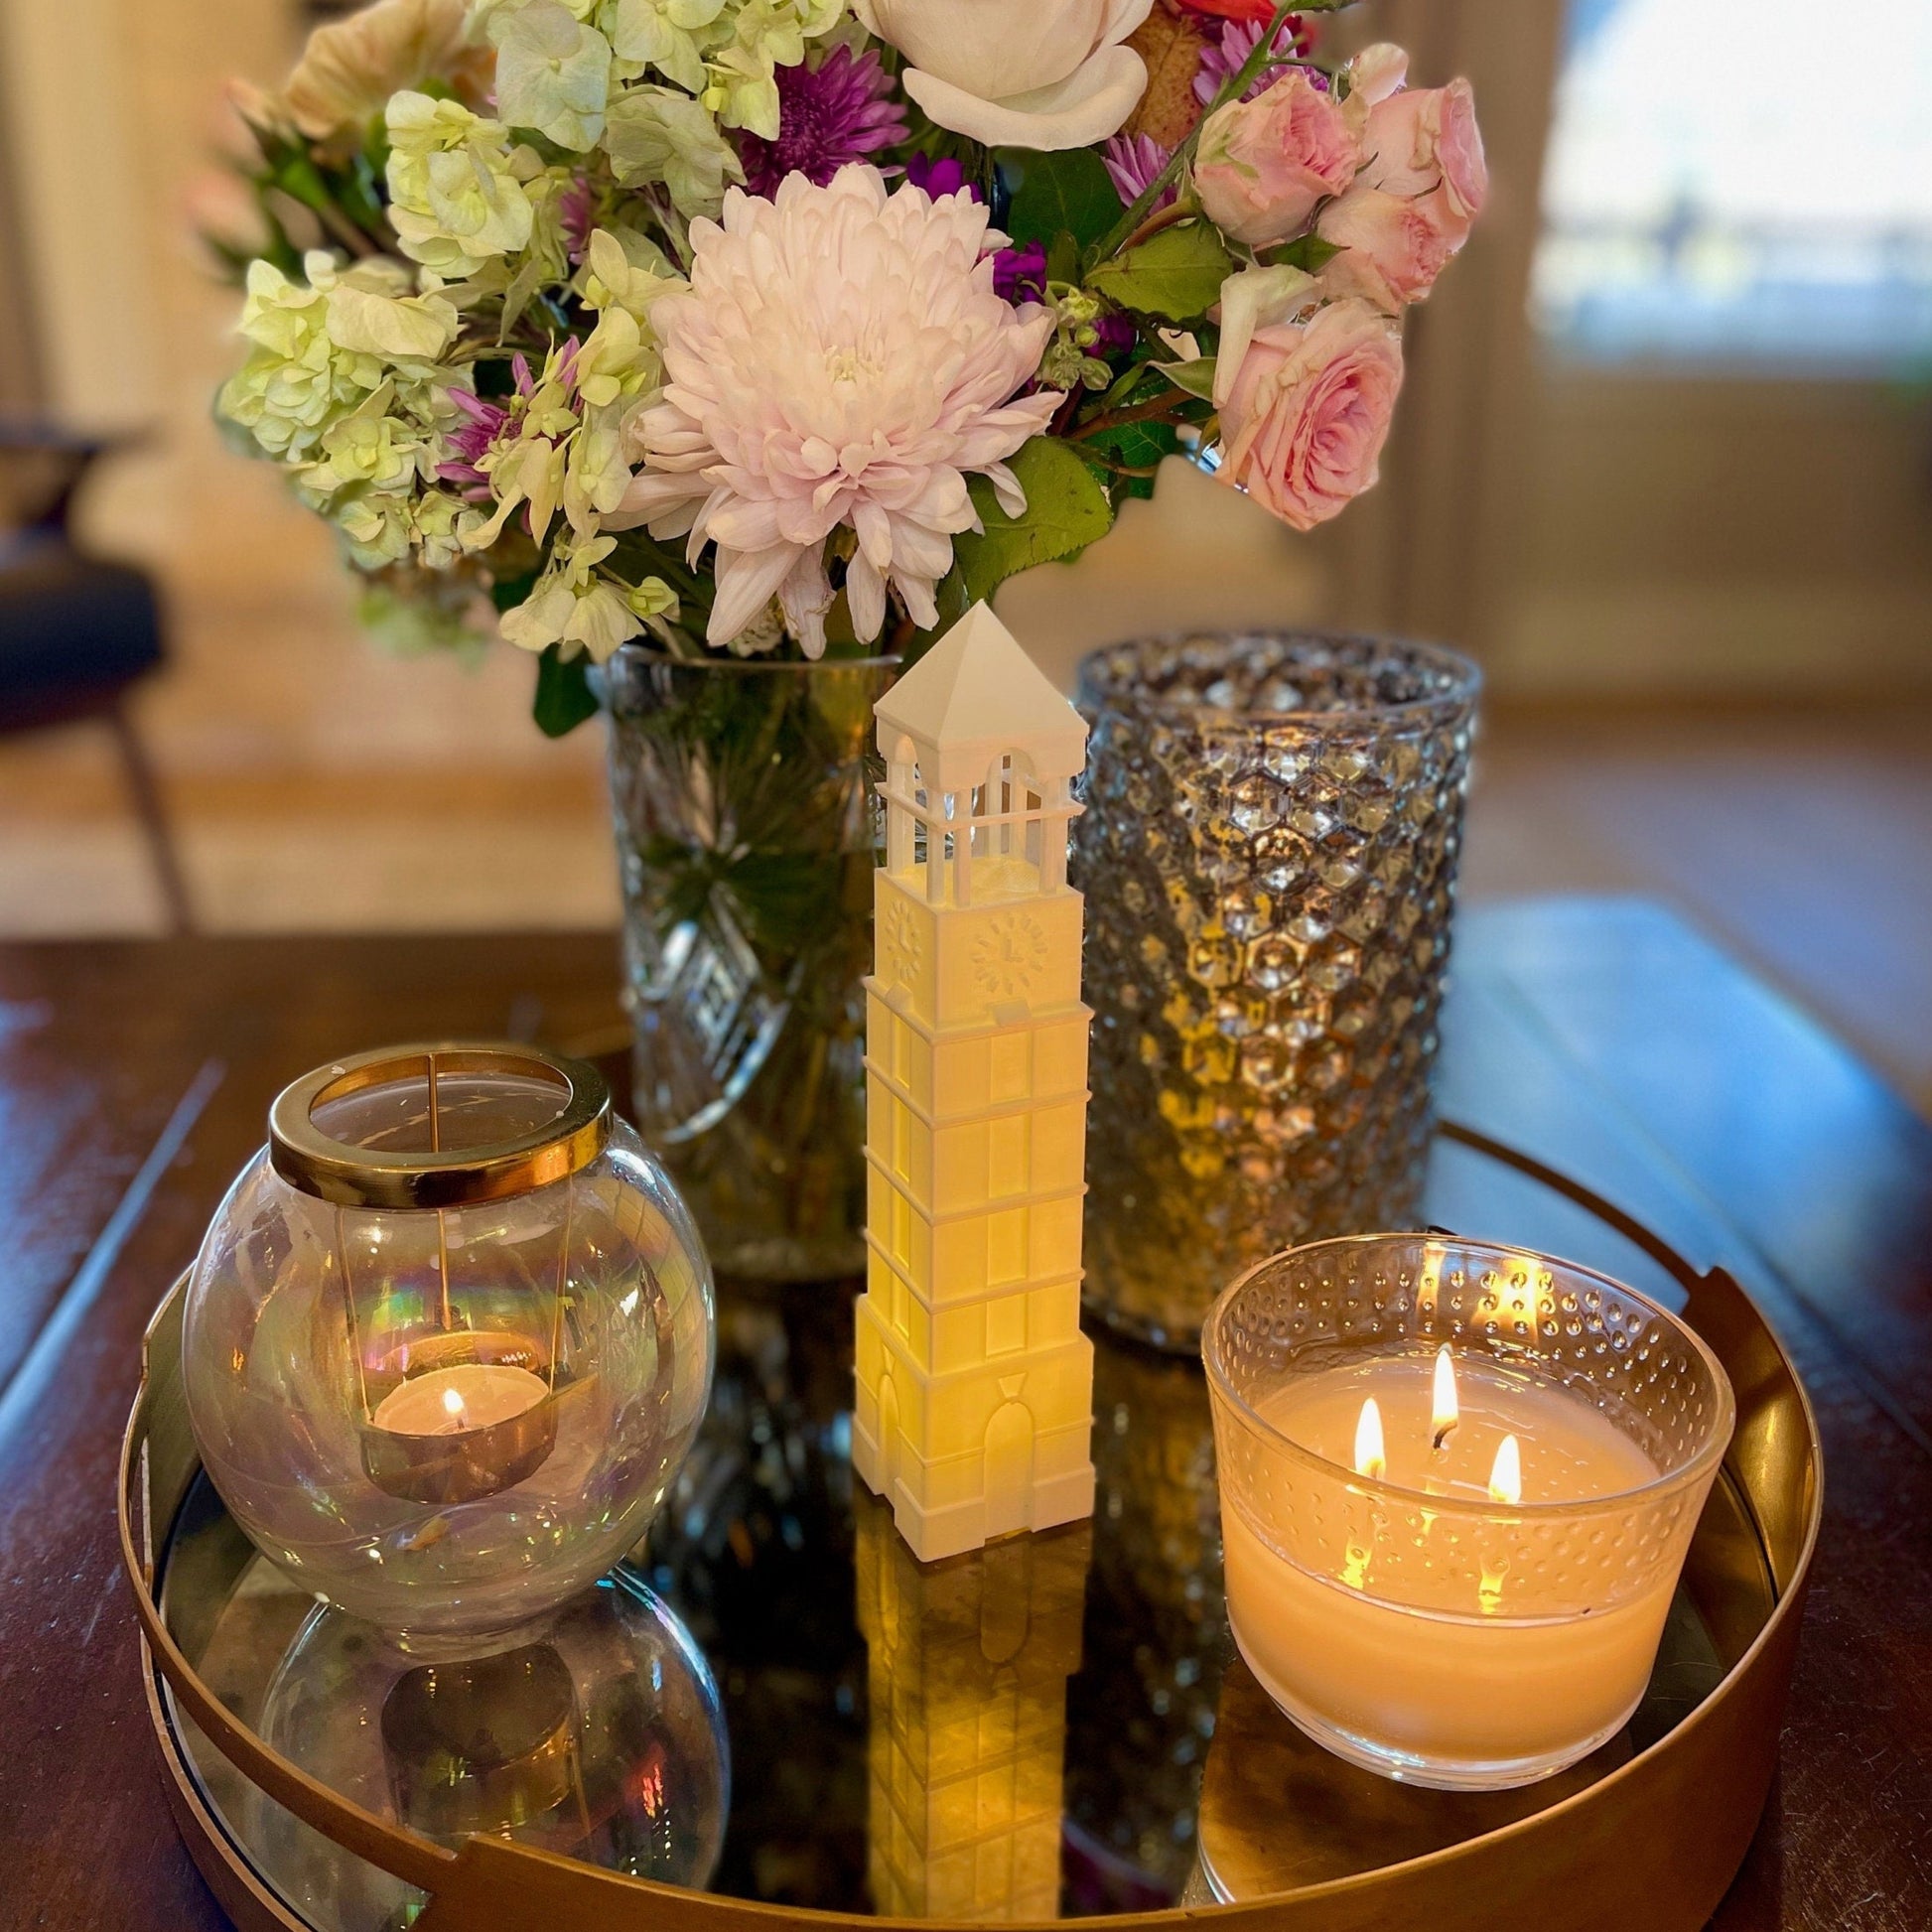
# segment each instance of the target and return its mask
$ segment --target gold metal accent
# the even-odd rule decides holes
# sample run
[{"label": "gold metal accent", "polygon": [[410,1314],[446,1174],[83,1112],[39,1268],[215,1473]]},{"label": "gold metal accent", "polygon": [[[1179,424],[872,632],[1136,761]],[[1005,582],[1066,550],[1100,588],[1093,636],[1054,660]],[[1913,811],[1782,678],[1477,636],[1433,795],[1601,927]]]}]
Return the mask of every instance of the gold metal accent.
[{"label": "gold metal accent", "polygon": [[[354,1055],[315,1070],[285,1087],[270,1110],[269,1158],[276,1172],[294,1187],[339,1206],[383,1209],[447,1208],[492,1201],[534,1190],[578,1172],[599,1157],[612,1131],[609,1084],[593,1065],[532,1046],[450,1043],[393,1047]],[[494,1074],[543,1081],[558,1091],[558,1113],[540,1126],[510,1139],[450,1151],[443,1149],[441,1082],[465,1074]],[[317,1109],[370,1087],[419,1079],[428,1086],[428,1151],[359,1148],[332,1137],[315,1122]]]},{"label": "gold metal accent", "polygon": [[[1685,1722],[1584,1790],[1558,1783],[1507,1796],[1503,1807],[1543,1805],[1437,1850],[1398,1841],[1397,1862],[1219,1907],[1213,1922],[1231,1932],[1382,1932],[1396,1924],[1441,1932],[1700,1932],[1736,1872],[1756,1828],[1776,1765],[1805,1595],[1823,1515],[1823,1466],[1815,1417],[1785,1353],[1748,1296],[1725,1270],[1700,1273],[1640,1224],[1540,1164],[1464,1129],[1439,1130],[1549,1185],[1628,1236],[1689,1291],[1686,1316],[1718,1354],[1738,1396],[1738,1426],[1700,1534],[1709,1558],[1690,1586],[1737,1571],[1698,1607],[1732,1664],[1723,1682]],[[296,1927],[204,1804],[163,1694],[263,1793],[347,1851],[431,1894],[416,1932],[538,1932],[563,1923],[589,1932],[873,1932],[888,1920],[793,1909],[672,1887],[478,1834],[455,1853],[364,1811],[271,1751],[201,1680],[155,1600],[154,1566],[199,1467],[181,1381],[182,1282],[163,1304],[147,1335],[144,1376],[123,1443],[118,1507],[123,1563],[133,1587],[152,1721],[169,1775],[169,1798],[190,1850],[222,1904],[251,1932],[290,1932]],[[1110,1916],[1107,1932],[1179,1932],[1192,1913],[1180,1910]],[[1766,1582],[1775,1605],[1758,1628],[1746,1602]]]}]

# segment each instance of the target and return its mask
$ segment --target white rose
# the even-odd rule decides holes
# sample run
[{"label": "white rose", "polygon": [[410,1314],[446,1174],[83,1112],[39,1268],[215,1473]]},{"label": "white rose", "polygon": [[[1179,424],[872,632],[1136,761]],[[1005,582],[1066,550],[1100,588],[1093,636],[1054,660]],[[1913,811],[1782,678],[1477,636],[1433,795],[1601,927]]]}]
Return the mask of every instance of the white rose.
[{"label": "white rose", "polygon": [[1089,146],[1119,131],[1139,103],[1148,81],[1141,56],[1122,44],[1147,18],[1154,0],[854,0],[854,10],[868,30],[897,50],[909,64],[902,75],[905,90],[937,125],[989,145],[1011,145],[1044,152]]}]

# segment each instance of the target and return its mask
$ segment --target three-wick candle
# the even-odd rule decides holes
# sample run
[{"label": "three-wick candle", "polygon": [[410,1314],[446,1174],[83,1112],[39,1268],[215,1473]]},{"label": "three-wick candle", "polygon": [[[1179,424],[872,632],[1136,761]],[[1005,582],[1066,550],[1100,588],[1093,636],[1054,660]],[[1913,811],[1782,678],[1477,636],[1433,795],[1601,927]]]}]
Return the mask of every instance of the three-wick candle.
[{"label": "three-wick candle", "polygon": [[1731,1398],[1714,1357],[1676,1319],[1622,1286],[1546,1259],[1412,1235],[1319,1244],[1264,1264],[1222,1297],[1203,1336],[1216,1409],[1229,1616],[1241,1651],[1277,1705],[1331,1749],[1389,1775],[1450,1787],[1495,1788],[1551,1774],[1615,1734],[1642,1697],[1697,1513],[1729,1434]]}]

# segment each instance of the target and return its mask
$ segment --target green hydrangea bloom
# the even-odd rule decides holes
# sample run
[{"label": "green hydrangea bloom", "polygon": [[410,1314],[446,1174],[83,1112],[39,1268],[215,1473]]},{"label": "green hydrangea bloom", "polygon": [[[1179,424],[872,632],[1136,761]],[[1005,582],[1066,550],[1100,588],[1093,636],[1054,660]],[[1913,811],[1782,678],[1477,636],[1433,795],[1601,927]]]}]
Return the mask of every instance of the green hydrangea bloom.
[{"label": "green hydrangea bloom", "polygon": [[606,0],[597,21],[611,44],[622,76],[633,79],[651,67],[691,94],[700,92],[706,84],[705,58],[710,49],[730,37],[730,21],[721,30],[718,23],[727,16],[732,0]]},{"label": "green hydrangea bloom", "polygon": [[648,621],[675,620],[678,599],[662,581],[653,577],[628,587],[597,571],[615,548],[615,538],[600,536],[572,543],[561,542],[527,601],[502,615],[499,626],[505,640],[536,653],[556,644],[566,661],[587,650],[594,662],[605,662],[621,643],[643,631]]},{"label": "green hydrangea bloom", "polygon": [[724,126],[744,129],[765,140],[776,139],[779,123],[779,97],[775,79],[775,68],[800,65],[805,59],[806,43],[830,33],[845,14],[844,0],[743,0],[736,14],[730,39],[709,54],[702,103]]},{"label": "green hydrangea bloom", "polygon": [[247,431],[264,452],[289,463],[310,461],[333,423],[357,408],[386,381],[392,367],[405,369],[416,381],[428,381],[458,333],[456,308],[438,294],[411,296],[406,269],[378,258],[343,270],[329,253],[318,250],[305,259],[306,282],[294,281],[264,259],[250,263],[240,333],[250,345],[248,355],[216,396],[218,414]]},{"label": "green hydrangea bloom", "polygon": [[575,283],[585,305],[600,312],[615,306],[625,310],[639,325],[647,325],[650,307],[660,295],[686,286],[659,247],[647,237],[627,228],[598,228],[589,236],[584,263]]},{"label": "green hydrangea bloom", "polygon": [[649,85],[627,88],[611,101],[604,144],[621,185],[630,187],[662,182],[679,213],[688,219],[720,213],[726,184],[745,179],[739,159],[702,103],[670,87]]},{"label": "green hydrangea bloom", "polygon": [[519,0],[519,4],[497,8],[489,18],[488,34],[496,49],[496,112],[505,125],[533,129],[563,148],[585,153],[601,138],[612,72],[612,47],[603,35],[577,18],[560,0]]},{"label": "green hydrangea bloom", "polygon": [[528,145],[513,144],[503,124],[478,116],[458,102],[404,90],[391,97],[386,113],[391,150],[387,166],[391,221],[404,254],[452,280],[475,274],[490,260],[522,251],[530,241],[533,216],[524,184],[543,174],[543,162]]}]

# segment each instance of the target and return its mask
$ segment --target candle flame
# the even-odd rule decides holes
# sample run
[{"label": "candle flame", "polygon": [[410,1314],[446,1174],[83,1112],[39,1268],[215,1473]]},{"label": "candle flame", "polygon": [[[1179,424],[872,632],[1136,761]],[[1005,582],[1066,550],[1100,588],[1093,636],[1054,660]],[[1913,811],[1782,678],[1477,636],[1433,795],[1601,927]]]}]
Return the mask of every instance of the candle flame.
[{"label": "candle flame", "polygon": [[464,1398],[460,1391],[452,1386],[443,1391],[442,1399],[445,1409],[453,1419],[460,1419],[463,1415],[465,1408]]},{"label": "candle flame", "polygon": [[1522,1489],[1521,1457],[1517,1438],[1510,1434],[1504,1436],[1497,1451],[1488,1482],[1488,1494],[1493,1501],[1508,1505],[1521,1503]]},{"label": "candle flame", "polygon": [[1440,1346],[1435,1359],[1433,1383],[1432,1448],[1441,1450],[1449,1432],[1457,1426],[1459,1413],[1455,1373],[1449,1343]]},{"label": "candle flame", "polygon": [[1354,1449],[1354,1468],[1359,1475],[1379,1479],[1386,1471],[1386,1456],[1383,1427],[1378,1405],[1372,1396],[1364,1400],[1356,1431]]}]

